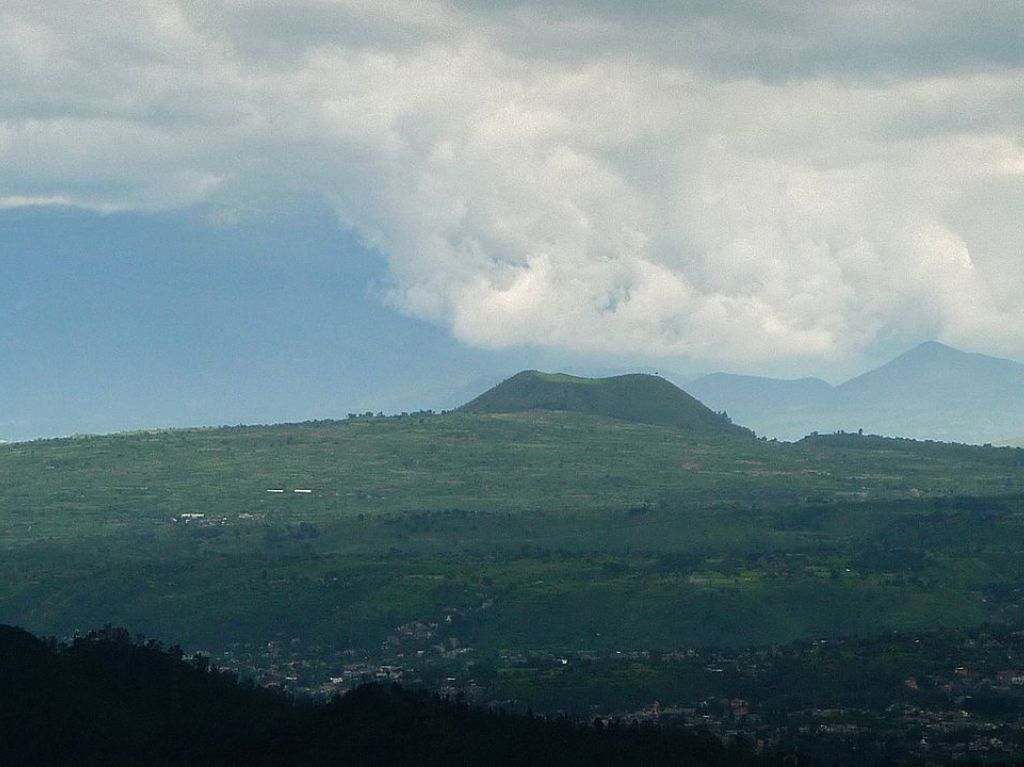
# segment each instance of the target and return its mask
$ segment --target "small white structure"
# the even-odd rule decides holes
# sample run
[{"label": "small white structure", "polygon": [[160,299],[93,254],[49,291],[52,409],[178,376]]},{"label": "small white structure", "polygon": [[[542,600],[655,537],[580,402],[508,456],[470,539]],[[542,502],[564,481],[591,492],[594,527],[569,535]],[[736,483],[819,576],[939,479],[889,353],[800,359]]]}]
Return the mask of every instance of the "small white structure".
[{"label": "small white structure", "polygon": [[272,493],[277,494],[284,493],[284,489],[267,489],[266,492],[268,493]]},{"label": "small white structure", "polygon": [[309,489],[294,489],[293,492],[299,494],[311,494],[313,490]]}]

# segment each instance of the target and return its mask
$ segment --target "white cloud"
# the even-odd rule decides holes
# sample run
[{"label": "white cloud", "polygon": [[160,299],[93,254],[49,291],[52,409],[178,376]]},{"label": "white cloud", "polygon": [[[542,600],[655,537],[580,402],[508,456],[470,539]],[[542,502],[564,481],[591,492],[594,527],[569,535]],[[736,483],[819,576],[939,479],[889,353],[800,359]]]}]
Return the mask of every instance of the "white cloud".
[{"label": "white cloud", "polygon": [[[341,220],[387,257],[393,279],[389,300],[401,310],[446,325],[465,342],[488,347],[528,344],[643,357],[694,356],[722,361],[840,357],[865,347],[881,334],[932,335],[974,348],[1024,353],[1024,273],[1018,208],[1024,182],[1022,63],[975,24],[956,36],[918,7],[895,5],[885,19],[786,7],[786,24],[770,14],[756,21],[724,5],[719,15],[634,18],[596,2],[570,11],[521,6],[510,12],[424,2],[163,2],[31,3],[14,0],[0,24],[0,207],[52,202],[102,210],[171,208],[212,200],[227,206],[302,194],[330,199]],[[892,24],[917,24],[903,49]],[[940,66],[923,40],[951,47]]]},{"label": "white cloud", "polygon": [[89,200],[77,200],[63,195],[45,196],[32,196],[11,195],[0,197],[0,210],[8,210],[21,208],[42,207],[71,207],[84,209],[102,213],[114,213],[123,211],[123,208],[107,204],[94,202]]}]

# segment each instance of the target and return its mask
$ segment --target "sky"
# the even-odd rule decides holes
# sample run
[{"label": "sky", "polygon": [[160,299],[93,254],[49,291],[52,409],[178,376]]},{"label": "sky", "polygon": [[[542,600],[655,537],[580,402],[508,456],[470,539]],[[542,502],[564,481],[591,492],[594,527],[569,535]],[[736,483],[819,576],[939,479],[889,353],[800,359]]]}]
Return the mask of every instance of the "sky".
[{"label": "sky", "polygon": [[682,2],[586,0],[561,2],[353,0],[6,0],[0,7],[0,440],[153,427],[344,417],[345,412],[449,407],[522,367],[594,373],[635,369],[667,371],[678,379],[716,370],[840,381],[925,340],[1022,360],[1024,352],[1024,5],[1018,2]]}]

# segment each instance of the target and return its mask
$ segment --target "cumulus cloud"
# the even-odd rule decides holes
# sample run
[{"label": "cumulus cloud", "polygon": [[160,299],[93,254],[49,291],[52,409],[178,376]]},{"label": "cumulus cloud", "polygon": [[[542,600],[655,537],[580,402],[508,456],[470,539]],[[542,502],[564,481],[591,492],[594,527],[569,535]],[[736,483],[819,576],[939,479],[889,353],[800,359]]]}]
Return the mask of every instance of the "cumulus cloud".
[{"label": "cumulus cloud", "polygon": [[329,200],[342,222],[388,259],[392,282],[386,298],[401,311],[445,325],[463,342],[486,347],[542,345],[600,354],[717,360],[834,359],[864,348],[883,335],[930,336],[991,351],[1024,354],[1024,237],[1017,222],[1024,191],[1024,49],[1011,39],[1024,23],[1019,3],[972,5],[969,17],[952,4],[851,3],[839,9],[809,4],[524,3],[493,8],[481,2],[298,0],[294,2],[33,2],[10,0],[0,14],[0,207],[60,203],[104,210],[173,208],[211,201],[227,207],[299,196]]}]

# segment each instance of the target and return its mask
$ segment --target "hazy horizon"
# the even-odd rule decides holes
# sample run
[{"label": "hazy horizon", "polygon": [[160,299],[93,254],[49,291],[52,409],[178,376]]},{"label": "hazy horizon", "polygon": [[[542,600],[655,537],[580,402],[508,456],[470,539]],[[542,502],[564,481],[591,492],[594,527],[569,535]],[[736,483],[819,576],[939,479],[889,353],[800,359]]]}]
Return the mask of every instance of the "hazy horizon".
[{"label": "hazy horizon", "polygon": [[[469,374],[455,382],[449,390],[441,392],[444,382],[436,382],[430,389],[436,398],[432,401],[423,399],[423,389],[414,395],[415,406],[403,401],[388,407],[378,406],[368,400],[344,411],[318,413],[308,412],[293,418],[261,419],[258,414],[247,420],[212,420],[208,422],[184,422],[157,424],[135,423],[105,430],[34,434],[27,436],[0,439],[0,443],[29,441],[43,439],[109,434],[136,431],[154,431],[195,428],[215,428],[225,426],[269,425],[312,420],[336,420],[345,418],[354,413],[360,415],[368,412],[395,415],[405,412],[450,410],[464,404],[493,386],[527,368],[518,368],[502,372]],[[688,385],[715,374],[746,377],[787,383],[810,379],[825,380],[817,376],[803,376],[795,378],[780,378],[722,371],[707,371],[685,375],[649,367],[604,367],[584,364],[556,367],[541,372],[562,372],[585,377],[601,378],[637,372],[653,374],[665,378],[689,393]],[[788,440],[798,439],[814,430],[813,424],[802,431],[782,435],[760,425],[756,418],[749,421],[742,418],[736,423],[746,427],[754,425],[759,436],[776,437]],[[870,368],[838,381],[825,381],[830,387],[836,387],[878,368]],[[698,391],[699,399],[711,408],[722,407],[729,409],[728,405],[716,403],[714,399],[703,400]],[[915,437],[914,434],[882,429],[878,432],[894,436]],[[387,392],[389,397],[400,397],[403,389],[399,386]],[[905,351],[904,355],[930,343],[941,343],[925,341]],[[946,347],[956,352],[975,353]],[[928,438],[927,434],[915,438]],[[1024,364],[1014,360],[1007,361]]]}]

